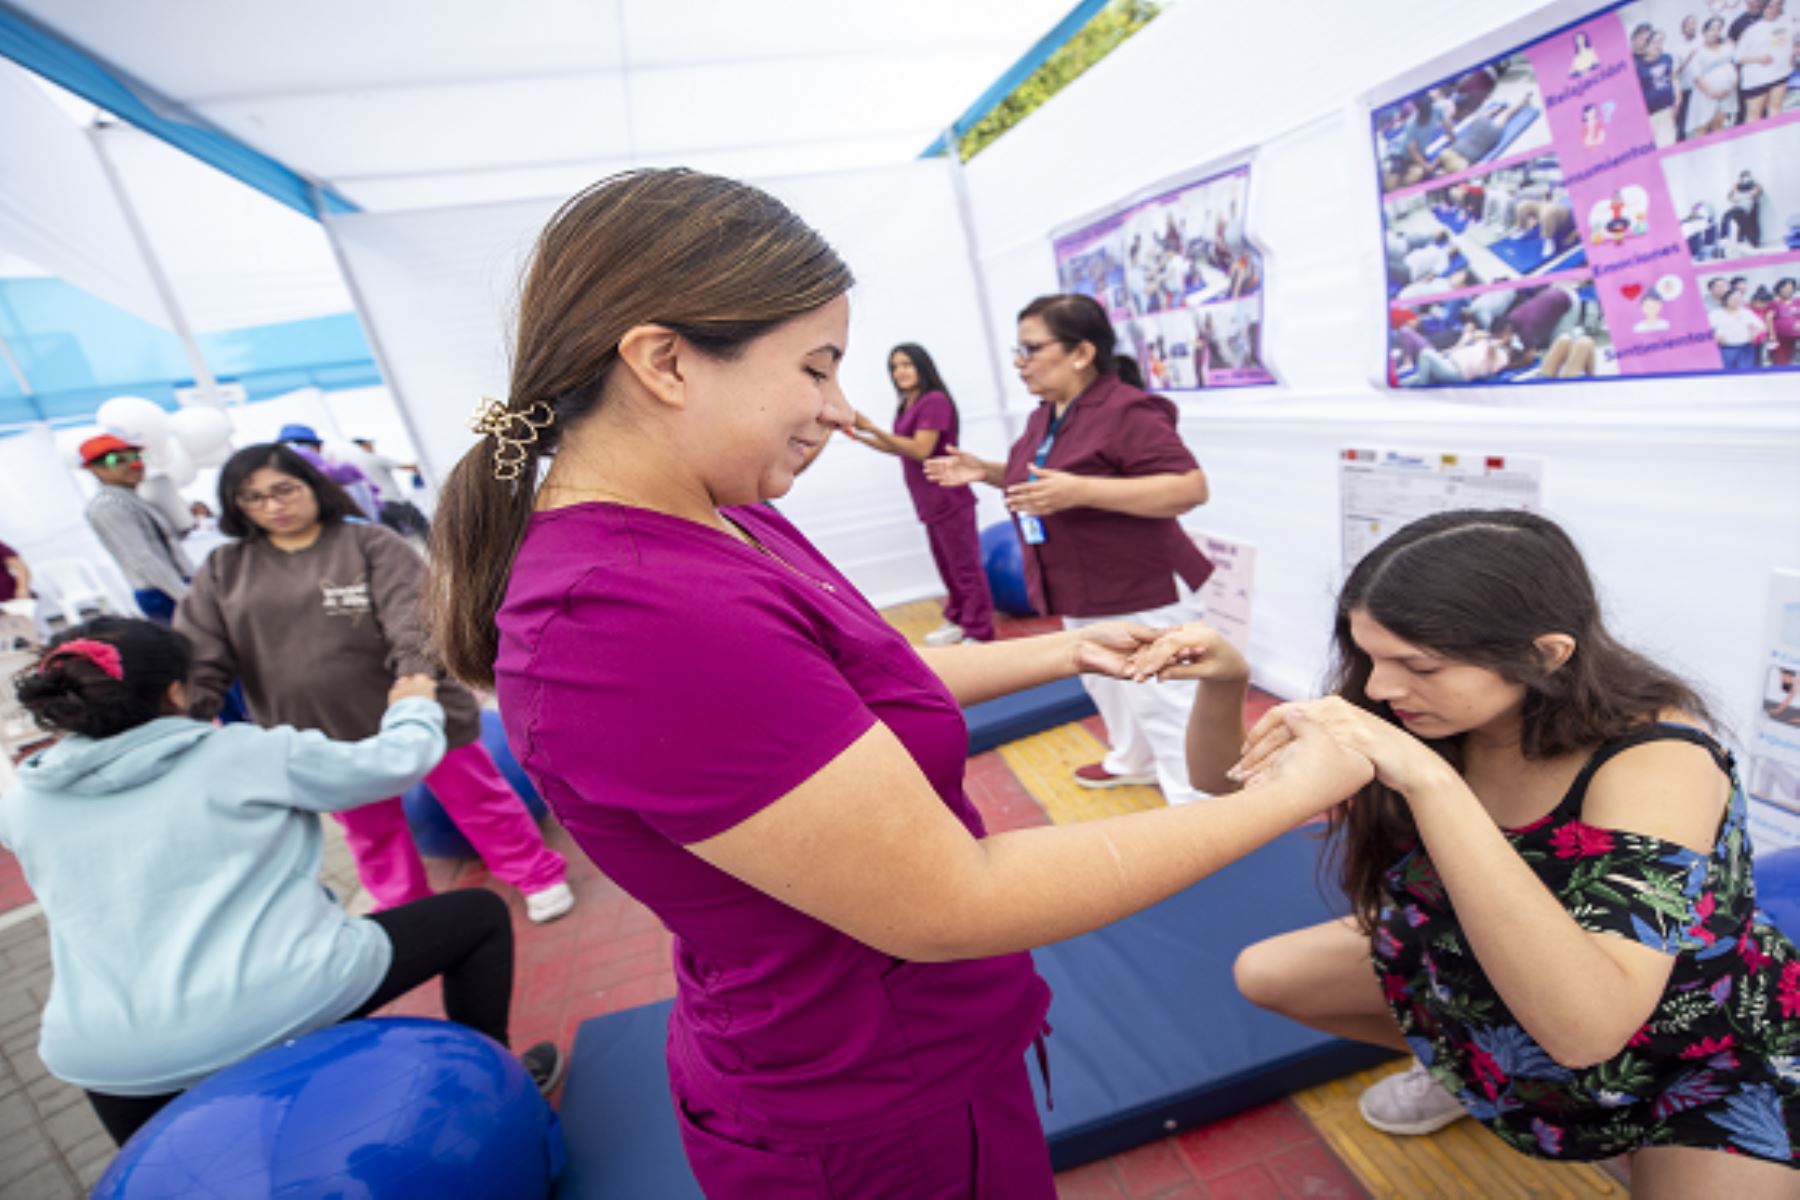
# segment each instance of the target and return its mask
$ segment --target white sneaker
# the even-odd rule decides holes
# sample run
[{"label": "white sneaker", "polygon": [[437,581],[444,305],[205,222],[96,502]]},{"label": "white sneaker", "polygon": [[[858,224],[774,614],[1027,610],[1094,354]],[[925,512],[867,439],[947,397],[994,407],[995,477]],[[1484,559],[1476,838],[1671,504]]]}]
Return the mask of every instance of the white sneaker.
[{"label": "white sneaker", "polygon": [[527,918],[534,923],[546,923],[567,914],[574,907],[575,897],[567,882],[560,882],[544,889],[525,895]]},{"label": "white sneaker", "polygon": [[1455,1122],[1468,1114],[1456,1097],[1441,1086],[1425,1067],[1415,1058],[1407,1070],[1389,1076],[1368,1087],[1360,1098],[1359,1109],[1366,1122],[1378,1130],[1397,1136],[1412,1136],[1428,1134]]},{"label": "white sneaker", "polygon": [[925,645],[932,646],[944,646],[957,644],[964,640],[965,634],[962,628],[953,623],[946,623],[924,634],[922,640]]}]

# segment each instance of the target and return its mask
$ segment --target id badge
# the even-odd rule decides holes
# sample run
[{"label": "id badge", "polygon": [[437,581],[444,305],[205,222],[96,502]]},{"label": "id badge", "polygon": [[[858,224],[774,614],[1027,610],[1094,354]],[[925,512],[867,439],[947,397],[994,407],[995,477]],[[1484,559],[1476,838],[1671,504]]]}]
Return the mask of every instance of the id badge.
[{"label": "id badge", "polygon": [[1019,515],[1018,521],[1023,541],[1029,545],[1042,545],[1046,540],[1046,533],[1041,519],[1034,515]]}]

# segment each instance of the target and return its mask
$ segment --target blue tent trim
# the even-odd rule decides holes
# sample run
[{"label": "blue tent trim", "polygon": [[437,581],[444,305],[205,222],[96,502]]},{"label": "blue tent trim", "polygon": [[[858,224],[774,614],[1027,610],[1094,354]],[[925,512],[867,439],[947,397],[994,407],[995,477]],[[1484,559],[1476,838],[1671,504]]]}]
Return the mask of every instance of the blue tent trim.
[{"label": "blue tent trim", "polygon": [[[1000,103],[1104,8],[1111,0],[1081,0],[1076,6],[989,87],[952,125],[953,134],[959,139]],[[949,147],[948,134],[941,134],[920,154],[921,159],[944,155]]]},{"label": "blue tent trim", "polygon": [[334,191],[308,180],[287,166],[219,130],[176,103],[77,46],[0,0],[0,54],[314,220],[320,217],[314,198],[329,212],[356,212],[359,207]]}]

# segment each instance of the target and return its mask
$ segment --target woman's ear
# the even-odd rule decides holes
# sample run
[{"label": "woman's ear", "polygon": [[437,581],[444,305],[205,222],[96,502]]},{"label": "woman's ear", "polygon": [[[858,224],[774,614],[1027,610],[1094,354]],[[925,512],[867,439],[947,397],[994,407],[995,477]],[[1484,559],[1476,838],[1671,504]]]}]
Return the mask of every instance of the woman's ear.
[{"label": "woman's ear", "polygon": [[657,325],[641,325],[632,328],[621,338],[617,353],[620,362],[640,387],[654,400],[671,407],[680,408],[685,405],[685,381],[681,369],[681,340],[673,330]]},{"label": "woman's ear", "polygon": [[1533,644],[1541,665],[1546,674],[1554,673],[1563,666],[1572,658],[1576,648],[1576,642],[1572,636],[1562,633],[1551,633],[1535,638]]},{"label": "woman's ear", "polygon": [[177,680],[170,685],[164,697],[163,710],[166,715],[187,715],[189,711],[189,693],[184,681]]},{"label": "woman's ear", "polygon": [[1096,358],[1096,350],[1092,343],[1084,340],[1076,345],[1070,352],[1070,363],[1078,370],[1084,370],[1093,365]]}]

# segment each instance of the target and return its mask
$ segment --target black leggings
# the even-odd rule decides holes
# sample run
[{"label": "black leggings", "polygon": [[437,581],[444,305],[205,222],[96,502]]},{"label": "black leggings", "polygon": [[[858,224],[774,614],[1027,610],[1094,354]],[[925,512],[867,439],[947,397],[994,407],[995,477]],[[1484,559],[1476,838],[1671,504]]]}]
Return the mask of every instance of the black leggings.
[{"label": "black leggings", "polygon": [[[385,929],[393,946],[393,962],[371,996],[344,1020],[362,1018],[433,978],[442,975],[446,1017],[508,1045],[508,1022],[514,970],[514,939],[506,903],[492,891],[463,888],[372,914],[367,918]],[[121,1096],[87,1090],[89,1100],[104,1128],[119,1146],[181,1092],[147,1096]]]}]

